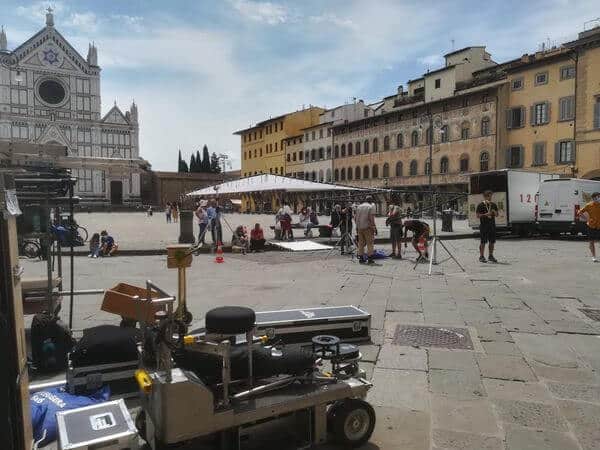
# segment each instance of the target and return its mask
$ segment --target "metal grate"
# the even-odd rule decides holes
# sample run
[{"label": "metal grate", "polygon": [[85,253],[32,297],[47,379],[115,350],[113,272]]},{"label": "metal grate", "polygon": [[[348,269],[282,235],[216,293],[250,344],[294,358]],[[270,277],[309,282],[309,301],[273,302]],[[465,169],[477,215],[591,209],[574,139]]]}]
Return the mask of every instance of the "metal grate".
[{"label": "metal grate", "polygon": [[584,313],[587,317],[595,321],[600,321],[600,309],[584,308],[580,308],[579,310]]},{"label": "metal grate", "polygon": [[469,333],[466,328],[439,327],[422,326],[398,325],[392,342],[396,345],[432,347],[440,347],[450,349],[473,349],[473,344]]}]

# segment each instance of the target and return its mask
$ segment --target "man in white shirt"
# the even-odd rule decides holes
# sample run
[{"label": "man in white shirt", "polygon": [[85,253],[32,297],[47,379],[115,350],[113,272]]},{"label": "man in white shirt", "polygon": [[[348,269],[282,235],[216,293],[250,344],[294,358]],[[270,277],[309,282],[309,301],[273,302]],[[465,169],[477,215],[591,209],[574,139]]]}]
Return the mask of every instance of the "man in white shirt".
[{"label": "man in white shirt", "polygon": [[377,232],[375,224],[375,206],[373,203],[373,199],[371,196],[367,196],[364,202],[356,207],[355,220],[357,228],[358,240],[358,255],[359,263],[364,264],[365,262],[363,258],[365,246],[366,245],[367,249],[368,263],[373,265],[374,247],[374,237]]}]

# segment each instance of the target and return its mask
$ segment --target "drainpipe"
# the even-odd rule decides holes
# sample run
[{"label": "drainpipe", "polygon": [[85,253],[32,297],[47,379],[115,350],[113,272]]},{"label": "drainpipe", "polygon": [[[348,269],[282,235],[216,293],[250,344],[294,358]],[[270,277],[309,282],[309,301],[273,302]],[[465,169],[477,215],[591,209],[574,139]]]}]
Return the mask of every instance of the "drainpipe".
[{"label": "drainpipe", "polygon": [[[576,167],[577,160],[578,156],[577,147],[576,135],[577,119],[577,96],[578,84],[579,66],[578,68],[579,51],[577,48],[575,51],[575,57],[570,59],[573,59],[575,63],[576,73],[575,72],[574,93],[574,108],[573,131],[573,147],[575,151],[575,161],[573,161],[573,165]],[[576,177],[574,172],[573,176]]]}]

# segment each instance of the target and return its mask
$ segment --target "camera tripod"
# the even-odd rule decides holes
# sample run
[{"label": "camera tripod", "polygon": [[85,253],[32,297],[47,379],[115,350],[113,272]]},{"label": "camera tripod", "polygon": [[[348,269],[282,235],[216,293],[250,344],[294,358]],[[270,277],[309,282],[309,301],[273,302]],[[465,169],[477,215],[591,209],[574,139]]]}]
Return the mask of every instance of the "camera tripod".
[{"label": "camera tripod", "polygon": [[341,236],[328,253],[325,258],[326,260],[337,247],[343,248],[345,245],[347,249],[351,245],[353,249],[349,252],[346,252],[351,255],[351,259],[355,258],[354,257],[357,246],[356,240],[352,237],[351,231],[352,219],[345,218],[345,231],[341,235]]}]

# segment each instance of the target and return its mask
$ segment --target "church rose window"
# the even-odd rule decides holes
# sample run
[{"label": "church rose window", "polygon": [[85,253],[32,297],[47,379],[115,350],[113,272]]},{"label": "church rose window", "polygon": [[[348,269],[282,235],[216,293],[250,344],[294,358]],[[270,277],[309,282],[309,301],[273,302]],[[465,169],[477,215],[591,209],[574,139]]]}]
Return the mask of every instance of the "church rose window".
[{"label": "church rose window", "polygon": [[64,88],[62,84],[57,81],[49,79],[41,82],[38,88],[38,92],[41,99],[45,102],[51,105],[56,105],[61,103],[65,99],[66,93]]}]

